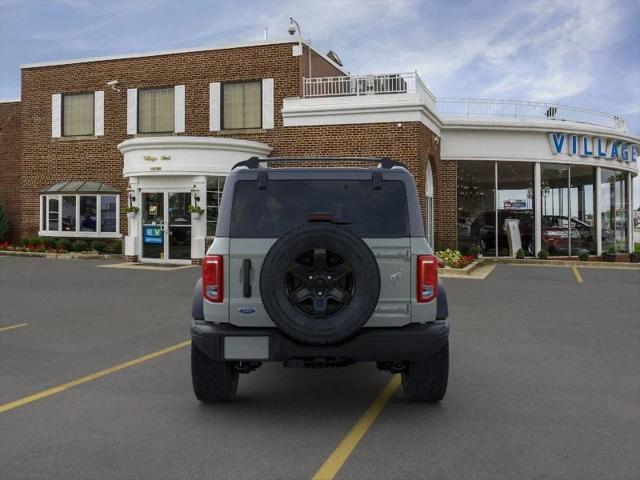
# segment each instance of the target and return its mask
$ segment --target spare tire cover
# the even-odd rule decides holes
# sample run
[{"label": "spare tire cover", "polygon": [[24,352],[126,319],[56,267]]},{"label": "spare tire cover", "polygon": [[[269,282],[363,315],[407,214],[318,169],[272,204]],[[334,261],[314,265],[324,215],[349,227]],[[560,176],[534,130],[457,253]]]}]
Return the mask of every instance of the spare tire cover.
[{"label": "spare tire cover", "polygon": [[355,335],[371,316],[378,302],[380,291],[380,275],[376,259],[366,243],[344,226],[327,223],[312,223],[298,228],[286,234],[274,243],[264,259],[260,275],[260,293],[265,310],[282,332],[294,340],[307,344],[325,344],[338,343]]}]

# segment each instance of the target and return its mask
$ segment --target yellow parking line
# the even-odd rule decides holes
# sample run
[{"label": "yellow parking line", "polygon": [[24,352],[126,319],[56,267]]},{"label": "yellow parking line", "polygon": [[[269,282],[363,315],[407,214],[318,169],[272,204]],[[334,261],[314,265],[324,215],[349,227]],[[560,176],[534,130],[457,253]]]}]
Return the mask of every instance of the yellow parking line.
[{"label": "yellow parking line", "polygon": [[583,279],[581,275],[576,266],[571,266],[572,270],[576,279],[577,283],[583,283]]},{"label": "yellow parking line", "polygon": [[100,371],[77,379],[69,382],[11,402],[6,404],[0,405],[0,413],[8,411],[61,392],[71,388],[122,370],[171,352],[177,350],[190,344],[192,342],[189,340],[163,349]]},{"label": "yellow parking line", "polygon": [[381,392],[367,410],[357,422],[338,446],[315,474],[312,480],[332,480],[369,429],[390,398],[400,385],[400,375],[396,374]]},{"label": "yellow parking line", "polygon": [[0,328],[0,332],[14,329],[27,326],[29,325],[26,323],[20,323],[22,324],[18,324]]}]

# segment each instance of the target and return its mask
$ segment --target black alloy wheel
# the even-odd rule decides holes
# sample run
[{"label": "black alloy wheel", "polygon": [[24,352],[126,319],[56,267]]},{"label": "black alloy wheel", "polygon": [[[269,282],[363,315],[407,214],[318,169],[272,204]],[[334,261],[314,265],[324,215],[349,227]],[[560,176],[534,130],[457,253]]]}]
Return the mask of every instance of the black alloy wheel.
[{"label": "black alloy wheel", "polygon": [[286,286],[289,301],[303,313],[319,318],[324,318],[337,312],[350,303],[353,297],[355,285],[352,266],[337,254],[322,248],[317,248],[312,251],[306,252],[291,263],[287,270]]}]

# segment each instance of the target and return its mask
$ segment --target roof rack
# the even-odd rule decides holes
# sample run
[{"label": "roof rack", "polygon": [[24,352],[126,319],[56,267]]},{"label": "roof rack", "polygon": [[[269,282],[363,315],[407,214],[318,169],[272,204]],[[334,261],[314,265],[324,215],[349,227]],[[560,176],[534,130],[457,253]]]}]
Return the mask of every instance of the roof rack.
[{"label": "roof rack", "polygon": [[378,163],[380,168],[387,169],[398,166],[398,167],[407,168],[403,163],[393,160],[388,157],[375,158],[375,157],[306,157],[272,157],[264,158],[252,157],[244,161],[236,163],[232,168],[233,170],[240,167],[246,167],[250,169],[256,169],[260,168],[260,163],[271,162],[276,162],[325,161],[333,162],[356,161]]}]

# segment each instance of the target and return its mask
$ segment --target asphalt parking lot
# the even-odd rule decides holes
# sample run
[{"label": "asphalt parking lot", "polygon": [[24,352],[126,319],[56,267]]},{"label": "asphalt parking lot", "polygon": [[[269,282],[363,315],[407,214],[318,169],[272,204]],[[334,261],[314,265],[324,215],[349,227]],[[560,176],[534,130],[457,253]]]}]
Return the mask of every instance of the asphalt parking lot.
[{"label": "asphalt parking lot", "polygon": [[[392,377],[367,363],[341,369],[307,370],[268,365],[241,379],[238,401],[228,405],[202,405],[195,400],[190,384],[188,339],[190,303],[198,268],[163,271],[97,268],[106,262],[0,257],[0,470],[2,478],[155,479],[200,478],[233,479],[311,479]],[[452,325],[450,383],[446,399],[439,405],[409,404],[397,390],[337,474],[339,479],[437,479],[498,478],[637,479],[640,473],[640,270],[580,269],[582,284],[570,269],[499,265],[485,280],[446,279]],[[122,364],[155,352],[163,352],[130,365]],[[84,377],[79,385],[64,385]]]}]

